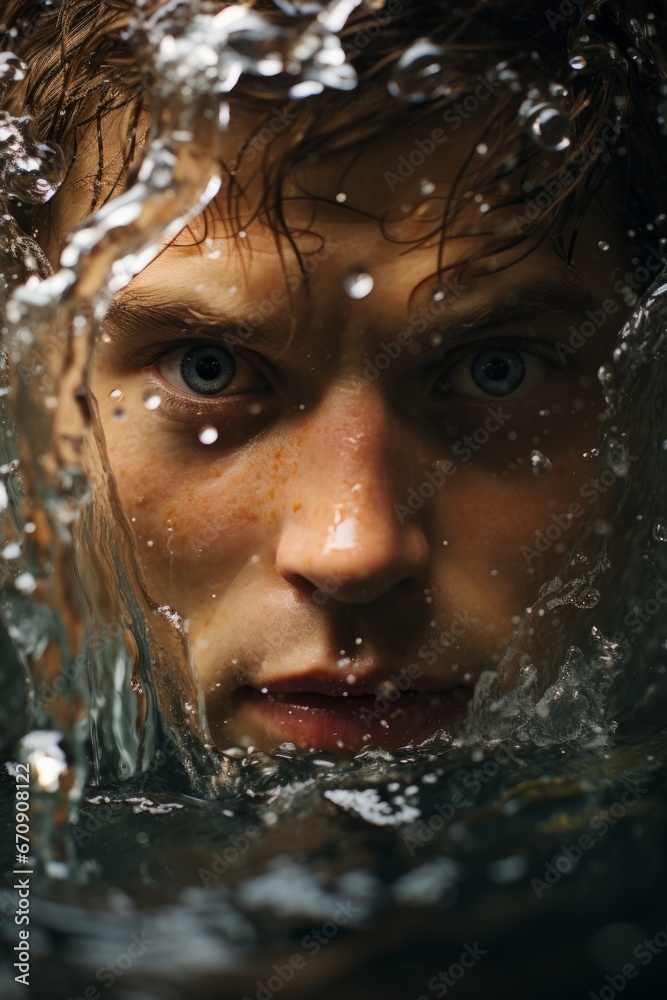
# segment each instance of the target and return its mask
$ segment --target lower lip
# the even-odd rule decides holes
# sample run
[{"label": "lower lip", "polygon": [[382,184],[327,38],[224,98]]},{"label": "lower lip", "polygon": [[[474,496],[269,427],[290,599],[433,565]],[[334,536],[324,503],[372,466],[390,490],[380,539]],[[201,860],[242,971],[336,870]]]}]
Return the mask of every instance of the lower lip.
[{"label": "lower lip", "polygon": [[341,752],[356,752],[367,746],[395,748],[422,741],[443,728],[449,732],[462,721],[471,693],[471,688],[456,688],[447,692],[404,692],[381,712],[378,706],[384,704],[380,697],[372,694],[343,697],[331,697],[315,693],[261,692],[251,688],[237,690],[237,726],[250,733],[261,732],[262,740],[268,750],[267,736],[272,748],[282,742],[292,742],[300,749],[317,749]]}]

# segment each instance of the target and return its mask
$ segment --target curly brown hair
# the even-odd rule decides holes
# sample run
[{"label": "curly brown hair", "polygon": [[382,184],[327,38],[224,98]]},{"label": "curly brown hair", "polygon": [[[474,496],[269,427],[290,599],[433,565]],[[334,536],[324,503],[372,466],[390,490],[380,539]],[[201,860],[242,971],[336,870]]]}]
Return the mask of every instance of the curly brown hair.
[{"label": "curly brown hair", "polygon": [[[665,0],[553,0],[552,6],[536,0],[366,0],[352,14],[338,35],[360,82],[351,94],[331,90],[303,99],[290,99],[280,77],[247,88],[243,78],[230,97],[257,115],[257,126],[245,141],[235,164],[224,164],[228,216],[241,228],[249,223],[238,215],[238,165],[259,147],[252,141],[278,109],[294,123],[283,140],[263,149],[264,199],[259,209],[276,229],[289,235],[281,190],[289,170],[310,157],[332,150],[359,151],[373,137],[394,132],[447,108],[475,87],[481,77],[498,87],[494,114],[479,137],[489,152],[476,167],[476,191],[493,191],[495,204],[517,204],[512,226],[501,234],[491,227],[480,255],[520,243],[537,230],[551,233],[565,258],[571,257],[578,226],[590,202],[610,174],[624,193],[622,209],[630,227],[651,227],[660,211],[667,169],[664,107],[667,75],[667,60],[660,44],[667,19]],[[2,106],[14,114],[27,110],[36,118],[42,139],[60,144],[70,167],[83,131],[96,122],[99,154],[96,174],[91,179],[91,213],[100,203],[104,177],[105,202],[127,181],[137,150],[137,124],[143,111],[150,111],[151,71],[133,47],[131,26],[139,5],[131,0],[6,0],[0,47],[17,53],[29,66],[28,78],[6,90]],[[435,98],[418,104],[390,96],[387,89],[408,47],[426,37],[442,48],[455,71],[454,85]],[[527,93],[556,107],[570,122],[570,140],[553,171],[534,188],[527,180],[529,164],[543,153],[520,110]],[[101,136],[106,119],[123,108],[128,113],[127,141],[120,169],[110,185]],[[281,5],[268,0],[241,0],[277,24],[291,21]],[[28,230],[48,207],[18,206],[20,222]],[[437,227],[442,241],[456,209],[454,196],[448,199]],[[165,6],[165,0],[149,0],[140,7],[146,18]],[[234,4],[211,0],[200,9],[216,11]],[[461,181],[475,154],[475,144],[458,177]],[[501,181],[513,176],[512,195],[502,196],[511,186]],[[567,246],[563,236],[565,219],[570,220]]]}]

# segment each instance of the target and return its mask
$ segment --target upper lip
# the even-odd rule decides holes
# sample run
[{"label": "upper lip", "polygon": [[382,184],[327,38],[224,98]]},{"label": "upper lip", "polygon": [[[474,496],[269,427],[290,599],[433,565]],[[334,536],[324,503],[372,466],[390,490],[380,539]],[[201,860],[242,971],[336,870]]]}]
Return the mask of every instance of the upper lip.
[{"label": "upper lip", "polygon": [[[246,679],[246,685],[255,689],[273,693],[315,693],[335,697],[381,693],[383,685],[396,683],[395,679],[403,676],[408,679],[400,669],[389,670],[371,667],[367,667],[359,674],[350,663],[349,668],[335,668],[339,676],[333,675],[331,671],[324,668],[312,670],[299,674],[265,680],[255,679],[251,682]],[[458,683],[452,678],[450,683],[437,682],[427,678],[409,678],[409,686],[399,685],[402,692],[413,691],[424,693],[445,693],[461,687],[470,687],[471,685]],[[351,672],[357,679],[351,685],[346,678]]]}]

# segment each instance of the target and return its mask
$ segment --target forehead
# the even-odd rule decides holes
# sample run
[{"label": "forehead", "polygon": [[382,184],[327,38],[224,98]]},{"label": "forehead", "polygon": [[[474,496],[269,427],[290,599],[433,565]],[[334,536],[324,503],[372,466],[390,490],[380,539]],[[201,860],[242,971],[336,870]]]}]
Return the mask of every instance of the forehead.
[{"label": "forehead", "polygon": [[[311,216],[316,203],[319,218],[327,217],[327,205],[339,206],[344,203],[348,213],[334,212],[330,221],[350,220],[350,210],[377,220],[386,216],[400,225],[406,218],[406,204],[412,208],[424,200],[422,190],[434,186],[430,215],[434,217],[435,202],[447,194],[475,143],[493,118],[493,94],[474,116],[456,119],[454,128],[443,120],[443,113],[417,108],[414,116],[379,135],[356,141],[350,149],[340,149],[345,140],[336,134],[323,143],[318,153],[300,159],[296,168],[285,171],[282,188],[283,206],[290,223],[299,231]],[[220,224],[229,215],[225,199],[226,189],[242,190],[241,214],[249,218],[266,194],[266,166],[272,171],[281,166],[285,151],[305,138],[295,111],[277,108],[268,116],[232,106],[231,121],[223,142],[224,167],[240,165],[233,181],[223,176],[223,190],[207,215]],[[91,121],[83,131],[65,183],[52,202],[52,215],[60,238],[90,215],[93,181],[101,186],[97,204],[123,188],[116,182],[128,144],[134,113],[130,107],[106,116],[99,136],[96,122]],[[142,155],[151,121],[147,111],[139,119],[136,159]],[[478,155],[458,179],[474,183],[475,167],[483,165]],[[356,94],[340,96],[342,110],[348,100],[351,118],[359,111],[353,107]],[[394,100],[387,95],[387,107]]]},{"label": "forehead", "polygon": [[[522,198],[520,184],[554,170],[562,161],[558,154],[544,153],[534,159],[527,171],[507,175],[495,184],[488,185],[491,136],[501,134],[508,123],[496,116],[492,96],[474,115],[457,119],[457,128],[445,127],[442,112],[424,114],[351,149],[325,149],[299,162],[281,181],[281,211],[288,234],[276,232],[266,219],[266,168],[279,163],[282,145],[292,140],[296,123],[276,112],[267,126],[245,113],[233,114],[224,144],[225,162],[235,163],[244,144],[250,155],[242,158],[235,180],[237,200],[231,217],[226,183],[208,208],[163,249],[158,258],[133,280],[131,288],[161,295],[189,295],[194,289],[221,294],[260,276],[265,288],[284,285],[286,274],[299,272],[295,252],[318,261],[317,272],[305,287],[323,291],[327,276],[336,274],[336,293],[347,273],[371,272],[378,288],[382,285],[392,293],[433,285],[439,265],[444,272],[470,260],[497,237],[497,228],[505,226],[513,208],[498,208],[498,203],[509,195]],[[90,175],[94,173],[99,150],[91,129],[81,143],[73,171],[55,201],[56,232],[62,245],[64,233],[87,217],[90,194]],[[104,154],[110,176],[122,153],[127,119],[121,114],[107,122],[104,135]],[[523,255],[525,246],[483,256],[472,268],[473,277],[501,270]],[[586,271],[596,243],[611,236],[614,226],[605,213],[593,211],[594,237],[580,255],[581,268]],[[529,259],[528,271],[539,276],[554,268],[554,253],[543,243]],[[430,292],[424,287],[419,297],[428,299]]]}]

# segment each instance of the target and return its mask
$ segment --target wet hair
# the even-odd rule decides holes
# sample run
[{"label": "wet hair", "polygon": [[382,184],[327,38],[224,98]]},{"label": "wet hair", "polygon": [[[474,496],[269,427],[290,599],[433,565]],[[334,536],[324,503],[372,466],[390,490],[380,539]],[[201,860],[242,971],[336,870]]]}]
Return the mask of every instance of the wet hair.
[{"label": "wet hair", "polygon": [[[565,259],[571,259],[576,233],[590,203],[610,175],[614,179],[625,224],[638,231],[655,224],[667,178],[666,98],[667,58],[659,43],[667,21],[666,0],[399,0],[369,0],[354,11],[338,35],[360,82],[352,93],[331,90],[303,99],[289,99],[282,77],[239,82],[231,98],[257,121],[234,162],[224,164],[227,222],[239,230],[253,219],[241,217],[241,168],[257,158],[263,174],[263,202],[252,211],[263,216],[295,246],[285,218],[283,182],[294,166],[333,150],[348,150],[354,158],[373,137],[400,133],[401,127],[450,112],[450,119],[484,80],[493,92],[488,114],[481,114],[479,132],[438,221],[440,251],[460,207],[474,195],[487,211],[473,230],[486,237],[471,260],[527,241],[530,248],[550,233]],[[14,115],[25,108],[36,118],[42,139],[59,144],[71,166],[84,130],[95,124],[99,152],[97,170],[91,181],[91,212],[124,186],[137,152],[138,128],[152,83],[150,65],[138,56],[129,31],[137,14],[136,0],[6,0],[1,48],[20,54],[30,68],[26,79],[6,91],[3,106]],[[442,49],[440,88],[426,100],[416,101],[408,63],[416,42],[427,38]],[[110,179],[102,139],[105,121],[123,110],[127,116],[127,143],[114,177]],[[285,0],[243,0],[245,4],[281,26],[291,21]],[[291,123],[276,142],[258,141],[278,111]],[[18,206],[23,227],[29,230],[48,208]],[[512,207],[511,222],[494,225],[495,210]],[[165,6],[164,0],[148,0],[141,5],[146,16]],[[539,158],[550,163],[536,184],[531,170]],[[214,0],[199,7],[211,13],[231,5]]]}]

